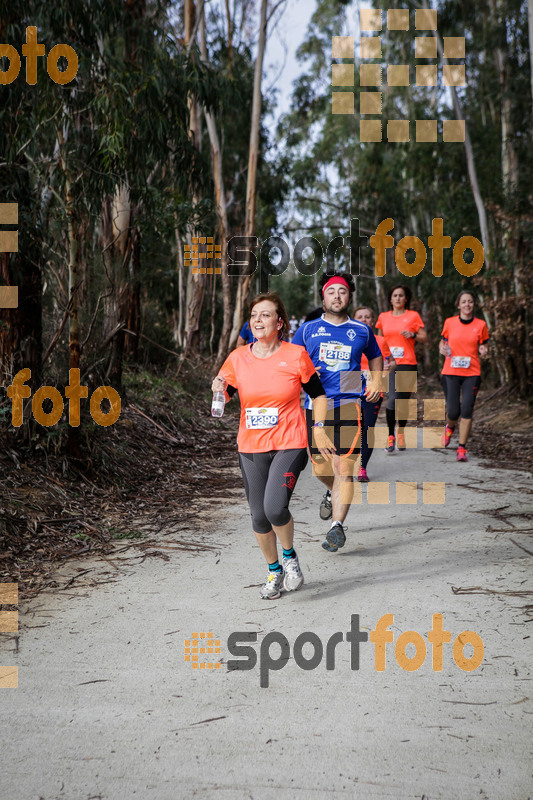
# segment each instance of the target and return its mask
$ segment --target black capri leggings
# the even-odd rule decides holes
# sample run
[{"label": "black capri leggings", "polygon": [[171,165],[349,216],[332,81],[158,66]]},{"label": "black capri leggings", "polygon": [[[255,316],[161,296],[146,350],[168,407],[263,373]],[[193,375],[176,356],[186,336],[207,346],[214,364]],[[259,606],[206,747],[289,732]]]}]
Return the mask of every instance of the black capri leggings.
[{"label": "black capri leggings", "polygon": [[[386,417],[389,430],[389,435],[394,435],[396,419],[395,412],[395,403],[396,399],[409,399],[416,388],[417,365],[398,365],[395,370],[389,371],[389,391],[386,406]],[[402,388],[406,388],[411,384],[413,388],[412,391],[396,391],[397,376],[396,373],[412,373],[412,382],[407,375],[402,375],[401,381]],[[399,420],[398,424],[400,428],[404,428],[406,424],[406,420]]]},{"label": "black capri leggings", "polygon": [[441,382],[445,396],[447,405],[447,412],[448,418],[452,421],[456,421],[460,415],[462,419],[472,419],[474,405],[482,378],[478,375],[464,377],[456,375],[441,375]]},{"label": "black capri leggings", "polygon": [[306,449],[289,449],[256,453],[239,453],[239,460],[252,519],[253,530],[257,533],[269,533],[272,529],[272,525],[279,527],[287,524],[291,518],[288,506],[300,472],[305,468],[308,458]]}]

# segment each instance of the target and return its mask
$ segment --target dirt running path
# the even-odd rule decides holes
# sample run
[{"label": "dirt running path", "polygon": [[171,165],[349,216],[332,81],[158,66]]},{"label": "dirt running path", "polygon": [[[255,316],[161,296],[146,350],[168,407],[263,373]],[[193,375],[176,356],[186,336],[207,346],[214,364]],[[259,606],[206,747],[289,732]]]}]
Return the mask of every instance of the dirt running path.
[{"label": "dirt running path", "polygon": [[[296,522],[296,543],[307,582],[301,591],[269,603],[258,599],[258,585],[265,577],[260,555],[253,544],[247,507],[241,493],[192,530],[162,536],[158,558],[134,549],[106,560],[88,560],[66,567],[57,577],[62,590],[44,593],[20,610],[21,636],[2,635],[0,663],[19,667],[19,688],[0,690],[2,708],[0,797],[16,800],[173,800],[192,797],[264,800],[330,798],[525,800],[533,796],[532,747],[531,618],[524,609],[533,596],[511,594],[531,590],[531,523],[524,515],[533,511],[533,489],[528,473],[487,469],[473,458],[468,464],[456,464],[454,451],[419,450],[389,457],[376,451],[369,469],[374,480],[445,480],[445,505],[419,505],[369,505],[365,500],[350,511],[347,544],[338,554],[326,554],[320,547],[325,527],[316,514],[322,490],[308,469],[299,482],[292,507]],[[444,644],[443,671],[434,672],[428,636],[434,613],[441,613],[453,640],[464,630],[477,632],[484,642],[484,661],[474,672],[461,671],[452,657],[452,644]],[[359,670],[351,669],[351,652],[346,637],[352,615],[358,614],[362,631],[370,632],[387,612],[393,614],[394,643],[386,645],[386,670],[374,670],[374,643],[361,643]],[[213,632],[221,641],[221,670],[195,670],[184,659],[184,642],[195,632]],[[420,632],[427,646],[426,662],[416,671],[404,671],[395,660],[395,644],[403,631]],[[255,669],[227,671],[228,638],[233,631],[258,634],[251,646],[259,658]],[[324,647],[324,658],[312,671],[303,670],[294,658],[293,643],[302,632],[316,633]],[[264,637],[273,631],[286,636],[291,658],[266,671]],[[326,670],[326,643],[336,631],[345,634],[335,651],[335,670]],[[168,549],[174,542],[194,538],[210,548],[199,552]],[[479,587],[488,593],[454,593],[453,588]],[[298,659],[312,657],[313,647],[307,643]],[[261,689],[259,660],[270,685]],[[271,658],[278,659],[279,646],[270,645]]]}]

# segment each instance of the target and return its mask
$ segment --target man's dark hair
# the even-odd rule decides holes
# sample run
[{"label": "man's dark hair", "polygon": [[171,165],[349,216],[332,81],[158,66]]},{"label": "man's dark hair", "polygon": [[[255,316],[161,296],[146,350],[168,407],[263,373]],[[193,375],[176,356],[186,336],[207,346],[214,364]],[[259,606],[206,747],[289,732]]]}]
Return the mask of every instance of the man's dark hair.
[{"label": "man's dark hair", "polygon": [[346,280],[350,292],[352,295],[355,290],[355,285],[354,280],[352,276],[349,272],[344,272],[336,271],[332,273],[324,272],[321,278],[319,287],[321,296],[322,296],[322,290],[325,284],[333,277],[341,277]]}]

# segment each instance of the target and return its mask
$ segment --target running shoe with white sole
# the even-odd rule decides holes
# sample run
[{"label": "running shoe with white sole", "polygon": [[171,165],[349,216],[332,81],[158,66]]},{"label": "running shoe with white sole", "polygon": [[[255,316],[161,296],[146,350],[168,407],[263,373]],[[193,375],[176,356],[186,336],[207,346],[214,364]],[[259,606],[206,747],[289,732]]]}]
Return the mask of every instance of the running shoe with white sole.
[{"label": "running shoe with white sole", "polygon": [[283,585],[284,578],[283,571],[282,570],[274,572],[270,572],[266,581],[260,591],[261,598],[270,600],[277,599],[281,596],[281,589]]},{"label": "running shoe with white sole", "polygon": [[304,584],[304,578],[299,563],[297,555],[292,556],[294,557],[282,558],[284,575],[283,584],[283,589],[286,591],[296,591]]},{"label": "running shoe with white sole", "polygon": [[399,451],[403,451],[406,449],[405,440],[405,435],[402,433],[398,433],[397,440],[397,448]]},{"label": "running shoe with white sole", "polygon": [[468,460],[467,452],[468,452],[464,446],[459,445],[457,451],[456,460],[462,462],[467,462]]},{"label": "running shoe with white sole", "polygon": [[395,447],[395,436],[389,434],[387,442],[387,446],[385,448],[385,452],[389,453],[390,454],[394,453]]},{"label": "running shoe with white sole", "polygon": [[326,535],[326,541],[322,542],[322,547],[329,552],[336,552],[338,549],[343,547],[346,541],[346,538],[343,526],[339,523],[337,523],[330,528]]},{"label": "running shoe with white sole", "polygon": [[441,438],[441,442],[442,446],[446,448],[448,446],[453,435],[454,429],[447,425],[446,424],[445,429],[445,430]]},{"label": "running shoe with white sole", "polygon": [[331,492],[328,489],[321,502],[320,507],[319,514],[321,519],[326,520],[331,518],[332,514]]}]

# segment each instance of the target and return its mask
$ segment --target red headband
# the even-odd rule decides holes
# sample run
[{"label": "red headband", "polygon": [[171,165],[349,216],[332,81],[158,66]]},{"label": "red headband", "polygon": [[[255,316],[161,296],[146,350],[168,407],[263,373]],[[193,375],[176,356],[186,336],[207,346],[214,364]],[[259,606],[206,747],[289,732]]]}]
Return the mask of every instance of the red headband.
[{"label": "red headband", "polygon": [[324,285],[322,289],[322,297],[326,289],[330,286],[335,284],[339,284],[344,286],[350,291],[349,285],[347,281],[344,277],[340,276],[332,276]]}]

